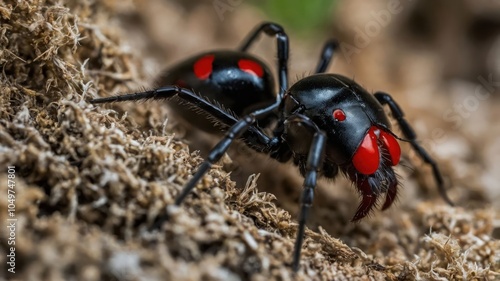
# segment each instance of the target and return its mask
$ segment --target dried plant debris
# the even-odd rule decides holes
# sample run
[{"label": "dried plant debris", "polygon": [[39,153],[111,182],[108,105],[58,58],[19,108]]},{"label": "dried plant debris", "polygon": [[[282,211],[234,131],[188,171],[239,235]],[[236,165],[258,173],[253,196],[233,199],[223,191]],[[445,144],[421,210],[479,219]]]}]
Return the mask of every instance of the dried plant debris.
[{"label": "dried plant debris", "polygon": [[[289,280],[293,278],[290,266],[297,223],[290,213],[278,207],[274,195],[258,191],[257,176],[250,177],[246,185],[237,186],[221,166],[215,165],[181,207],[168,207],[170,218],[161,231],[152,232],[149,228],[156,217],[164,211],[203,159],[165,127],[163,106],[130,108],[125,105],[94,107],[87,102],[92,97],[128,90],[146,80],[143,57],[127,48],[124,26],[117,18],[135,13],[134,3],[126,1],[70,1],[28,0],[0,2],[0,94],[0,193],[8,194],[9,166],[15,166],[15,273],[2,270],[7,279],[31,280]],[[440,203],[421,203],[418,208],[401,212],[407,220],[382,220],[378,217],[359,224],[376,231],[366,232],[361,226],[352,230],[351,240],[345,244],[322,228],[307,230],[298,280],[480,280],[500,278],[500,242],[492,238],[499,212],[489,209],[473,210],[445,207]],[[0,263],[5,266],[9,260],[9,231],[1,231]],[[8,220],[9,202],[1,200],[0,216],[2,223]],[[403,228],[411,239],[390,234],[391,227]],[[384,246],[374,246],[373,237],[384,237]],[[367,234],[383,234],[366,238]]]}]

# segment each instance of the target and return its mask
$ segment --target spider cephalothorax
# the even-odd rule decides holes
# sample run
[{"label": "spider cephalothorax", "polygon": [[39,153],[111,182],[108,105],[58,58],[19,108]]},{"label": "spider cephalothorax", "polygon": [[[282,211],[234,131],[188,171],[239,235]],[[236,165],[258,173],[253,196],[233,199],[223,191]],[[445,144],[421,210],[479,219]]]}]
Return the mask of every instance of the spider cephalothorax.
[{"label": "spider cephalothorax", "polygon": [[[376,100],[385,94],[371,95],[351,79],[335,74],[319,74],[303,78],[292,86],[285,94],[285,102],[284,117],[290,119],[294,116],[301,116],[301,120],[309,120],[326,133],[327,142],[324,161],[329,162],[331,167],[337,165],[350,178],[361,195],[362,201],[353,219],[358,220],[366,216],[375,205],[380,195],[386,193],[386,200],[381,209],[387,209],[396,198],[398,183],[393,168],[400,160],[401,150],[395,135],[390,130],[391,126],[382,105]],[[311,140],[315,130],[314,126],[304,126],[299,122],[285,128],[284,138],[296,155],[307,155]],[[307,163],[300,164],[301,160],[296,160],[301,167]],[[297,159],[307,159],[303,156]],[[339,171],[338,167],[332,170]]]}]

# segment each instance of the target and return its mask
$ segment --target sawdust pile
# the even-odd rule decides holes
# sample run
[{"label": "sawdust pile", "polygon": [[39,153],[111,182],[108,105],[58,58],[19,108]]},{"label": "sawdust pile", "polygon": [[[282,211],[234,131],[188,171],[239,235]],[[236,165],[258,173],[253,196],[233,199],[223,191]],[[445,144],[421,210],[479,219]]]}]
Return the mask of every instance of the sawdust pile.
[{"label": "sawdust pile", "polygon": [[[0,249],[1,276],[8,279],[29,280],[291,280],[290,266],[296,226],[295,217],[297,198],[275,200],[275,195],[259,190],[258,176],[251,176],[246,184],[235,184],[221,166],[214,166],[181,208],[170,208],[171,218],[160,233],[148,231],[153,221],[172,200],[203,159],[177,137],[165,121],[167,112],[162,105],[132,105],[92,106],[87,101],[93,97],[132,91],[151,82],[155,73],[164,64],[154,60],[161,51],[150,46],[164,45],[176,56],[207,45],[196,42],[211,42],[211,46],[222,45],[233,38],[237,39],[258,21],[254,19],[245,25],[224,25],[224,30],[207,34],[211,27],[202,23],[210,4],[185,9],[174,3],[151,1],[148,5],[127,1],[52,1],[46,0],[6,1],[0,3],[0,191],[4,199],[8,192],[8,166],[15,166],[15,261],[15,273],[8,272],[9,232],[2,226]],[[486,196],[477,199],[483,206],[472,208],[450,208],[437,198],[431,201],[424,199],[394,207],[395,211],[377,215],[356,225],[347,224],[356,197],[349,191],[334,198],[318,196],[318,203],[306,237],[298,279],[309,280],[480,280],[500,278],[500,242],[492,237],[500,216],[497,208],[485,207]],[[156,10],[165,13],[165,17],[175,19],[176,24],[141,34],[137,29],[153,25],[154,17],[147,15]],[[418,180],[419,175],[411,175],[405,184],[406,188],[416,190],[425,183],[432,189],[433,181]],[[9,201],[0,200],[0,220],[7,225]],[[261,16],[256,11],[244,12],[243,6],[239,23]],[[293,184],[301,182],[296,170],[286,166],[283,170],[295,175]],[[337,189],[348,190],[348,184],[341,180]],[[226,39],[216,40],[222,32],[228,34]],[[466,186],[459,177],[455,186]],[[464,200],[455,190],[454,197]],[[187,31],[179,29],[181,22]],[[322,188],[332,183],[321,183]],[[224,163],[232,162],[226,157]]]}]

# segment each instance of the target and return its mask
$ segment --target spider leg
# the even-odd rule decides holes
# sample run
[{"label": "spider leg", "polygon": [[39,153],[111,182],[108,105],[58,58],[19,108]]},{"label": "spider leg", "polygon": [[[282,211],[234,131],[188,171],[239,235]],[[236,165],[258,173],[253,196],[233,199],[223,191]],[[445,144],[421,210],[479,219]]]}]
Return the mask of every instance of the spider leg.
[{"label": "spider leg", "polygon": [[211,150],[207,158],[198,169],[194,175],[191,179],[185,186],[179,195],[175,198],[175,205],[179,206],[199,181],[208,171],[212,165],[221,159],[221,158],[228,149],[235,139],[239,138],[256,120],[254,115],[248,115],[243,118],[230,128],[230,129],[225,135],[223,139],[217,143],[215,147]]},{"label": "spider leg", "polygon": [[207,112],[226,124],[233,124],[237,122],[237,119],[219,107],[209,102],[200,96],[191,91],[190,90],[173,85],[174,86],[167,86],[148,91],[127,94],[94,99],[90,100],[90,103],[95,104],[130,101],[147,100],[168,100],[176,96],[182,100],[196,106],[201,109]]},{"label": "spider leg", "polygon": [[[94,99],[89,102],[96,104],[115,102],[146,100],[154,99],[155,100],[167,100],[171,98],[176,97],[205,111],[212,117],[229,127],[234,125],[239,121],[235,117],[219,107],[209,102],[203,98],[189,90],[175,86],[169,86],[160,88],[154,90],[136,93]],[[271,139],[260,130],[252,126],[248,130],[244,135],[244,139],[247,144],[251,144],[252,149],[262,152],[267,152]]]},{"label": "spider leg", "polygon": [[324,73],[327,69],[330,63],[335,52],[338,48],[339,45],[337,40],[333,39],[329,39],[324,45],[322,50],[320,59],[316,68],[316,72],[314,73]]},{"label": "spider leg", "polygon": [[89,103],[96,104],[127,101],[150,100],[167,100],[176,96],[182,100],[191,104],[211,114],[215,118],[226,124],[232,125],[236,123],[237,119],[222,109],[213,104],[212,104],[200,96],[187,89],[176,86],[166,86],[154,90],[129,94],[92,99]]},{"label": "spider leg", "polygon": [[326,141],[326,136],[322,131],[318,131],[314,134],[307,158],[306,171],[303,186],[303,191],[301,197],[301,208],[298,220],[298,228],[296,241],[294,246],[293,261],[292,267],[295,272],[297,272],[299,267],[301,251],[304,237],[305,226],[310,208],[312,206],[318,173],[322,165]]},{"label": "spider leg", "polygon": [[442,175],[436,162],[428,153],[423,147],[418,144],[417,139],[416,133],[404,117],[404,113],[397,103],[393,99],[388,93],[378,92],[374,94],[377,100],[382,104],[388,105],[394,117],[397,121],[404,135],[409,141],[412,147],[424,162],[428,164],[432,167],[433,175],[437,184],[439,192],[442,197],[448,204],[452,206],[454,205],[448,196],[445,189],[444,185],[444,181]]},{"label": "spider leg", "polygon": [[256,40],[262,32],[269,36],[275,36],[277,41],[277,57],[278,59],[277,66],[279,82],[279,91],[278,98],[281,100],[283,97],[284,93],[288,88],[288,74],[287,67],[289,51],[289,40],[287,35],[284,30],[280,25],[273,23],[265,22],[267,23],[263,23],[250,33],[247,37],[243,42],[239,49],[241,52],[246,52],[249,48]]},{"label": "spider leg", "polygon": [[[258,128],[254,126],[256,119],[272,112],[280,105],[280,101],[277,97],[277,101],[268,107],[257,110],[239,120],[222,109],[210,103],[206,100],[189,90],[175,86],[168,86],[149,91],[112,97],[100,98],[89,101],[94,104],[113,102],[132,101],[152,99],[157,100],[173,98],[175,96],[203,110],[229,127],[224,137],[209,153],[208,157],[200,166],[196,172],[180,193],[175,200],[175,205],[180,205],[210,168],[215,163],[223,156],[235,139],[241,138],[249,147],[259,152],[270,153],[281,147],[280,137],[276,137],[270,138]],[[168,219],[168,215],[164,214],[156,219],[152,227],[154,229],[160,228],[163,222]],[[279,153],[273,157],[280,158]]]},{"label": "spider leg", "polygon": [[[258,118],[274,111],[279,105],[279,103],[275,103],[265,108],[260,109],[249,114],[239,120],[233,125],[230,128],[226,133],[223,139],[219,141],[209,153],[206,160],[201,164],[196,172],[190,180],[184,187],[180,194],[175,198],[175,205],[179,206],[183,202],[187,195],[189,195],[196,185],[208,171],[212,165],[221,159],[221,158],[228,149],[235,139],[242,137],[247,130],[251,129],[258,130],[253,126]],[[153,226],[153,228],[160,228],[160,227],[164,221],[168,220],[168,216],[166,213],[165,215],[158,217]],[[269,149],[273,147],[272,143],[272,139],[264,135],[268,141],[266,148],[262,151],[269,152]],[[261,151],[253,147],[250,147],[258,151]]]}]

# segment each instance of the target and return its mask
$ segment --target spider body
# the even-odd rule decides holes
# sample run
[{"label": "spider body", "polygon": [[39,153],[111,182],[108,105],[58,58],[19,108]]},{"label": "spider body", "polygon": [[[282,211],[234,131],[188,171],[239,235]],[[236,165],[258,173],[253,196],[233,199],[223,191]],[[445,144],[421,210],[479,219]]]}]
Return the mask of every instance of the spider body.
[{"label": "spider body", "polygon": [[[257,58],[246,52],[229,50],[206,52],[182,61],[160,75],[156,82],[160,85],[176,85],[180,87],[190,89],[212,103],[222,106],[234,116],[244,116],[256,109],[268,106],[276,100],[276,93],[274,79],[267,65]],[[220,130],[216,129],[205,113],[194,110],[177,100],[172,100],[169,104],[176,114],[180,116],[191,125],[206,132],[220,134]],[[260,125],[266,126],[267,122],[262,121]]]},{"label": "spider body", "polygon": [[[158,81],[165,86],[149,91],[91,100],[93,104],[120,101],[134,101],[144,99],[166,99],[173,103],[176,111],[192,124],[208,132],[214,132],[211,125],[207,125],[209,119],[225,128],[225,135],[209,153],[206,159],[176,198],[174,203],[179,206],[214,163],[221,158],[235,140],[239,139],[256,152],[264,153],[281,162],[293,160],[304,177],[299,223],[292,264],[294,271],[298,271],[306,221],[313,201],[317,178],[321,176],[334,179],[341,171],[351,180],[363,198],[352,220],[358,220],[366,216],[373,208],[382,193],[386,196],[382,209],[389,208],[396,197],[398,184],[393,167],[399,163],[401,151],[383,106],[389,107],[405,138],[423,161],[430,165],[440,193],[448,203],[452,204],[446,194],[441,174],[437,165],[427,152],[417,143],[415,133],[404,117],[404,113],[390,95],[380,92],[372,95],[352,80],[341,75],[324,73],[338,45],[335,40],[327,41],[321,53],[315,74],[302,79],[288,88],[288,37],[281,26],[273,23],[263,23],[250,33],[239,49],[235,51],[212,51],[195,56],[182,62],[163,74]],[[262,33],[275,38],[277,43],[277,69],[278,93],[274,94],[273,78],[265,64],[246,51]],[[165,214],[157,218],[154,228],[159,228],[169,217]],[[204,113],[195,116],[189,108]],[[266,134],[264,129],[271,129],[272,135]]]}]

